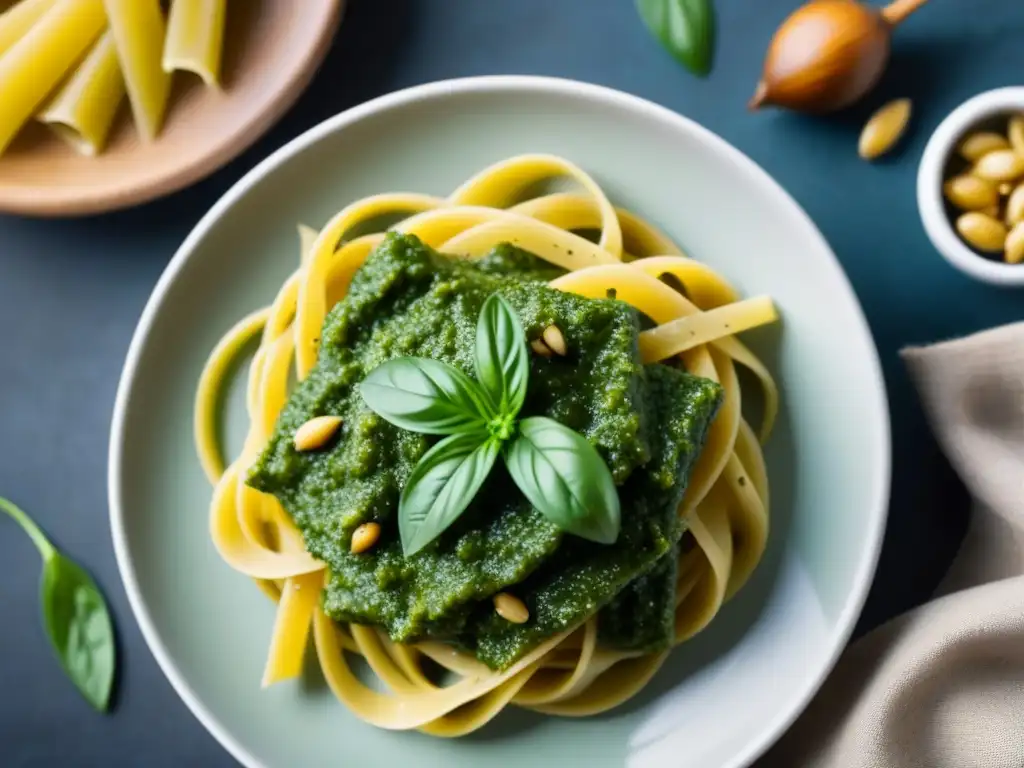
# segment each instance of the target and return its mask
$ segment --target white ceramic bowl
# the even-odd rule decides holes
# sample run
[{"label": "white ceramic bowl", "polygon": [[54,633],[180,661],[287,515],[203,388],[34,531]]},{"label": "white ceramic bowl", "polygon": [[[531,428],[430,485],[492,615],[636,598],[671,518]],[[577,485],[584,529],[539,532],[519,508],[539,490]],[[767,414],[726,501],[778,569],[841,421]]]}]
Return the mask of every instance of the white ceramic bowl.
[{"label": "white ceramic bowl", "polygon": [[1024,285],[1024,265],[999,262],[980,255],[965,244],[958,235],[948,214],[942,190],[946,167],[960,139],[973,127],[991,118],[1016,111],[1024,111],[1024,86],[1001,88],[985,92],[970,99],[953,111],[934,132],[923,154],[918,173],[917,192],[919,210],[927,234],[933,244],[951,265],[973,278],[996,285],[1011,286]]},{"label": "white ceramic bowl", "polygon": [[[277,151],[246,175],[206,214],[178,251],[154,290],[131,344],[116,402],[108,462],[111,522],[117,558],[133,610],[161,668],[198,719],[248,768],[382,765],[424,768],[534,768],[538,765],[582,765],[599,768],[738,768],[749,765],[791,724],[825,678],[849,637],[871,582],[885,525],[890,469],[889,419],[879,360],[859,305],[833,253],[806,214],[767,174],[733,147],[697,124],[655,104],[605,88],[568,81],[530,77],[486,77],[429,84],[386,96],[329,119]],[[317,673],[261,692],[259,685],[275,608],[251,583],[224,565],[210,542],[206,517],[211,489],[196,461],[190,425],[196,382],[209,349],[238,318],[269,301],[296,264],[295,222],[319,226],[357,197],[393,189],[446,194],[476,171],[504,157],[528,151],[561,154],[593,174],[615,202],[650,217],[695,256],[716,267],[746,295],[770,293],[781,310],[782,322],[746,338],[778,378],[784,398],[779,423],[766,448],[772,503],[769,547],[753,578],[706,630],[677,649],[645,690],[629,704],[598,718],[564,719],[504,712],[481,734],[454,741],[379,730],[356,720],[316,681]],[[226,401],[225,430],[231,450],[238,450],[246,428],[245,387],[233,388]]]}]

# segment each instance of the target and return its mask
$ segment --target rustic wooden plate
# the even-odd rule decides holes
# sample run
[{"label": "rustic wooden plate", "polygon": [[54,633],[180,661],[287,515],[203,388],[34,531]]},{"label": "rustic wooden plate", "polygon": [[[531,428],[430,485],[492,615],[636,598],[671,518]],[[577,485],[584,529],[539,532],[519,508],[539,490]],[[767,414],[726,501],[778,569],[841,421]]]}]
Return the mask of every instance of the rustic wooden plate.
[{"label": "rustic wooden plate", "polygon": [[123,104],[106,150],[96,158],[80,156],[39,123],[27,126],[0,160],[0,211],[39,216],[68,216],[98,213],[132,206],[176,191],[213,172],[253,143],[297,100],[325,56],[341,18],[344,0],[247,0],[229,7],[223,63],[224,90],[208,88],[192,73],[177,72],[165,126],[154,142],[142,142],[132,123],[127,101]]}]

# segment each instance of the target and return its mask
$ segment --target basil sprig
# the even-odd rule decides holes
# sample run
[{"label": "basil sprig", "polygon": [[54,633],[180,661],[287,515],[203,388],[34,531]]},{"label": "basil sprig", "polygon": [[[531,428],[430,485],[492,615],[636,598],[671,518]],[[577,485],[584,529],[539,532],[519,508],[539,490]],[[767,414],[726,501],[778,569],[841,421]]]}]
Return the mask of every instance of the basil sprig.
[{"label": "basil sprig", "polygon": [[487,299],[479,316],[475,347],[476,382],[449,364],[430,359],[406,357],[386,362],[371,372],[359,387],[366,405],[387,421],[409,431],[447,436],[427,451],[414,468],[400,497],[399,528],[404,554],[412,555],[424,548],[459,518],[479,491],[501,454],[514,481],[533,506],[564,531],[605,545],[616,541],[620,528],[620,503],[611,473],[595,448],[581,434],[547,417],[517,418],[526,398],[529,375],[529,356],[521,321],[506,301],[496,294]]},{"label": "basil sprig", "polygon": [[483,430],[495,413],[488,405],[488,398],[471,379],[458,369],[436,360],[416,358],[398,358],[376,368],[363,382],[360,388],[363,399],[369,407],[393,424],[407,430],[427,434],[441,435]]},{"label": "basil sprig", "polygon": [[493,467],[501,448],[501,441],[491,437],[482,438],[477,432],[450,435],[430,449],[416,465],[402,494],[399,507],[399,528],[404,551],[409,554],[419,551],[453,523],[464,511],[477,493]]},{"label": "basil sprig", "polygon": [[478,320],[475,350],[475,366],[478,379],[492,406],[499,414],[507,414],[513,417],[519,412],[525,400],[529,373],[529,360],[524,331],[516,314],[503,299],[495,294],[485,302]]},{"label": "basil sprig", "polygon": [[[562,529],[581,537],[605,544],[613,544],[619,533],[618,495],[607,468],[583,436],[551,419],[542,417],[532,417],[520,421],[518,438],[510,444],[506,456],[506,464],[512,477],[529,501]],[[609,482],[594,482],[596,472],[593,462],[595,457],[601,464]],[[615,515],[594,514],[600,510],[615,509]]]},{"label": "basil sprig", "polygon": [[636,0],[637,11],[653,36],[680,62],[698,76],[706,76],[711,70],[715,41],[715,21],[712,0]]},{"label": "basil sprig", "polygon": [[26,513],[8,500],[0,498],[0,509],[16,521],[35,544],[43,559],[43,568],[40,595],[44,625],[52,645],[66,674],[92,706],[101,712],[107,710],[115,669],[115,639],[109,612],[101,592],[89,574],[74,562],[59,552]]}]

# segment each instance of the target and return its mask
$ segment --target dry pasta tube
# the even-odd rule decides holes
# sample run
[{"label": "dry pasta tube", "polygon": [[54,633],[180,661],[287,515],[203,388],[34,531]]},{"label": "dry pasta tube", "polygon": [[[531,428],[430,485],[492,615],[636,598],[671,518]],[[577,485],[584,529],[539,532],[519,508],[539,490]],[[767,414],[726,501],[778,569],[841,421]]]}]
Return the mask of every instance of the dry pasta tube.
[{"label": "dry pasta tube", "polygon": [[29,32],[31,27],[37,23],[54,5],[58,0],[22,0],[0,14],[0,57]]},{"label": "dry pasta tube", "polygon": [[40,114],[38,119],[48,125],[77,151],[85,155],[94,156],[100,152],[106,140],[115,115],[125,93],[125,87],[117,57],[113,35],[109,30],[97,42],[90,53],[72,76]]},{"label": "dry pasta tube", "polygon": [[52,6],[25,35],[0,58],[0,152],[7,148],[10,142],[49,94],[102,32],[106,19],[102,0],[62,0]]},{"label": "dry pasta tube", "polygon": [[143,140],[151,140],[156,137],[162,124],[170,92],[171,77],[160,65],[166,30],[166,22],[158,0],[104,0],[136,125]]},{"label": "dry pasta tube", "polygon": [[163,51],[162,66],[164,71],[169,73],[178,70],[190,71],[200,76],[207,85],[215,87],[219,85],[226,10],[226,0],[173,0],[170,10],[166,38]]}]

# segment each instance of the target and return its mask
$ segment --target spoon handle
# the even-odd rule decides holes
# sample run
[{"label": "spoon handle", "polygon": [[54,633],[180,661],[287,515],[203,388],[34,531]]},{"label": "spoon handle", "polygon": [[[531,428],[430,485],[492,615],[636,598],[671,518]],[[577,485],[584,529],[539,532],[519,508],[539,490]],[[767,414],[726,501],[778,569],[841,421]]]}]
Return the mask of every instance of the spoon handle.
[{"label": "spoon handle", "polygon": [[925,4],[929,0],[894,0],[890,4],[881,11],[881,15],[891,26],[895,26],[899,24],[911,14]]}]

